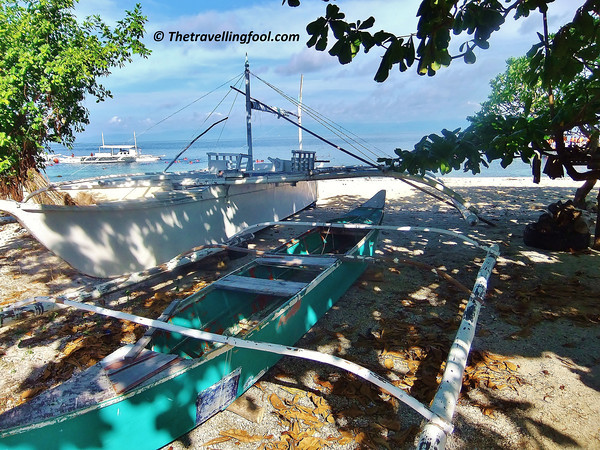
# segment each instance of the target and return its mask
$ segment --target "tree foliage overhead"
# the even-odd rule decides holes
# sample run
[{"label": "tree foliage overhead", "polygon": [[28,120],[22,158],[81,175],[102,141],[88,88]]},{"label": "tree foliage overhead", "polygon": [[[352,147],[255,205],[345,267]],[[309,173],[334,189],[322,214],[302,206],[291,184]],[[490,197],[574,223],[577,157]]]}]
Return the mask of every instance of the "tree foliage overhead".
[{"label": "tree foliage overhead", "polygon": [[490,81],[491,92],[487,100],[481,104],[481,109],[478,115],[486,116],[491,114],[495,114],[505,116],[525,116],[530,114],[537,116],[547,111],[548,107],[548,96],[546,91],[542,87],[541,81],[534,82],[531,86],[523,82],[529,70],[530,62],[526,56],[515,58],[511,57],[506,61],[507,65],[506,71],[498,75]]},{"label": "tree foliage overhead", "polygon": [[[411,151],[396,149],[397,158],[384,160],[391,168],[412,173],[431,171],[445,173],[459,169],[477,173],[492,160],[499,160],[505,168],[517,158],[527,162],[542,155],[549,156],[555,166],[553,174],[558,174],[563,166],[570,177],[576,180],[595,179],[600,176],[598,169],[580,171],[574,168],[572,150],[564,142],[564,134],[574,129],[584,130],[591,139],[598,135],[598,113],[600,109],[600,24],[597,0],[584,0],[571,21],[563,25],[551,39],[545,25],[548,6],[554,0],[422,0],[416,14],[419,19],[416,30],[402,35],[383,30],[372,33],[376,22],[374,17],[349,23],[337,4],[328,3],[324,16],[308,24],[307,31],[311,37],[306,45],[320,51],[327,50],[343,64],[350,63],[360,52],[380,48],[381,62],[375,74],[375,81],[385,81],[395,66],[402,72],[416,64],[417,73],[433,76],[441,68],[449,65],[453,59],[461,58],[468,64],[475,62],[474,48],[488,49],[490,36],[502,26],[508,17],[519,19],[536,12],[540,18],[539,42],[535,43],[525,58],[512,61],[506,73],[492,81],[493,93],[480,112],[469,118],[471,124],[467,129],[446,130],[423,137]],[[450,43],[453,38],[462,40],[455,55],[450,53]],[[589,159],[596,146],[584,149]],[[290,6],[299,6],[299,0],[286,0]],[[551,136],[556,144],[548,142]]]},{"label": "tree foliage overhead", "polygon": [[[397,150],[398,159],[390,162],[402,170],[439,170],[444,173],[461,168],[478,173],[481,166],[498,159],[505,168],[517,159],[529,163],[543,156],[548,157],[547,172],[551,177],[563,176],[563,169],[574,181],[600,178],[600,170],[589,163],[597,149],[600,106],[600,20],[591,8],[593,2],[586,2],[577,12],[572,22],[565,24],[557,34],[546,43],[544,37],[522,58],[509,60],[507,71],[491,81],[492,93],[479,112],[468,119],[471,125],[464,130],[444,131],[441,136],[433,134],[423,138],[412,151]],[[587,137],[587,145],[565,143],[565,137],[577,132]]]},{"label": "tree foliage overhead", "polygon": [[[381,82],[387,79],[391,70],[395,65],[402,73],[417,63],[416,69],[419,74],[433,76],[442,67],[449,66],[453,59],[462,59],[469,65],[476,61],[475,48],[488,49],[490,36],[503,25],[507,17],[512,16],[516,19],[529,16],[531,12],[537,9],[547,11],[547,4],[555,0],[515,0],[511,1],[489,0],[423,0],[416,13],[418,20],[417,30],[403,35],[382,30],[375,32],[369,31],[375,26],[375,19],[372,15],[367,19],[348,22],[345,15],[336,4],[331,3],[327,5],[325,15],[308,24],[307,31],[311,37],[307,45],[321,51],[326,50],[331,41],[335,42],[330,46],[329,54],[337,57],[341,64],[348,64],[362,49],[366,53],[375,48],[381,48],[383,52],[380,65],[375,76],[376,81]],[[451,55],[450,50],[451,36],[461,37],[462,41],[457,54]],[[300,0],[283,0],[291,6],[300,6]]]},{"label": "tree foliage overhead", "polygon": [[109,75],[112,68],[121,67],[132,60],[133,55],[148,56],[150,52],[142,43],[146,18],[142,16],[139,4],[111,29],[99,16],[93,16],[79,22],[72,11],[76,0],[30,0],[24,1],[3,1],[0,5],[0,193],[18,198],[22,195],[20,187],[30,168],[37,169],[43,166],[43,155],[51,141],[70,146],[74,141],[74,134],[81,131],[89,121],[89,114],[82,101],[88,94],[100,102],[111,96],[111,92],[98,82],[98,78]]}]

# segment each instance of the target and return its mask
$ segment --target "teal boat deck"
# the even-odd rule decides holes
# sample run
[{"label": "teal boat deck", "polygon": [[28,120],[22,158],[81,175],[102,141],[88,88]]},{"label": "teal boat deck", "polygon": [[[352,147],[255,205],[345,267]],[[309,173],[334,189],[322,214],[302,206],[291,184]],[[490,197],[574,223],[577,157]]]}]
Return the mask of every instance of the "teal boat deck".
[{"label": "teal boat deck", "polygon": [[[253,384],[280,359],[280,355],[193,339],[174,332],[150,329],[136,346],[126,346],[111,354],[100,363],[71,380],[0,416],[0,448],[39,448],[42,443],[44,448],[156,448],[167,444],[225,408]],[[373,255],[378,235],[376,230],[315,227],[186,298],[169,306],[159,320],[190,328],[257,341],[292,345],[301,337],[325,314],[366,268],[365,261],[345,261],[342,256]],[[380,223],[383,217],[384,190],[365,204],[332,223]],[[86,440],[79,432],[84,429],[95,435]],[[78,399],[77,391],[87,393]]]}]

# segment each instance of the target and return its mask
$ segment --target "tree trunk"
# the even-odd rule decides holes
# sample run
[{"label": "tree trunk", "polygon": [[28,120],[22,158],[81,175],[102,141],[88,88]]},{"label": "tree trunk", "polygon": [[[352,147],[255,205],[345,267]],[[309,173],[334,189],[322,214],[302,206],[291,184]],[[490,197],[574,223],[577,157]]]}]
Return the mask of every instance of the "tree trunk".
[{"label": "tree trunk", "polygon": [[598,200],[597,213],[595,229],[593,246],[591,247],[597,250],[600,250],[600,191],[599,189],[597,200]]},{"label": "tree trunk", "polygon": [[7,173],[0,177],[0,198],[8,198],[18,201],[23,201],[23,191],[24,185],[27,181],[29,176],[29,170],[32,169],[36,172],[39,172],[38,165],[36,158],[39,152],[38,147],[30,142],[24,142],[21,149],[15,150],[10,148],[8,152],[16,154],[16,161],[11,168],[8,169]]},{"label": "tree trunk", "polygon": [[576,191],[574,199],[574,203],[577,208],[581,208],[585,209],[585,201],[587,196],[591,191],[596,184],[597,180],[586,180],[582,186],[578,189]]}]

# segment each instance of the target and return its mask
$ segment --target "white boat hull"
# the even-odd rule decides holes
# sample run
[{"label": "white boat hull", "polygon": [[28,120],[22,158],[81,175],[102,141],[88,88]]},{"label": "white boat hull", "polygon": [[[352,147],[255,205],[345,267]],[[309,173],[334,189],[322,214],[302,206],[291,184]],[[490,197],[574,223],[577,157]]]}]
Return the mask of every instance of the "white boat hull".
[{"label": "white boat hull", "polygon": [[300,181],[294,184],[278,183],[206,186],[183,191],[157,193],[154,197],[120,202],[110,202],[86,206],[56,206],[0,201],[0,209],[12,214],[40,243],[81,272],[96,277],[111,277],[144,270],[166,262],[179,254],[199,245],[221,243],[248,226],[260,222],[283,219],[305,208],[317,200],[316,181]]},{"label": "white boat hull", "polygon": [[49,159],[50,162],[65,164],[108,164],[139,163],[155,162],[161,160],[161,156],[143,155],[141,156],[110,156],[106,157],[88,156],[64,156],[56,157],[56,161]]}]

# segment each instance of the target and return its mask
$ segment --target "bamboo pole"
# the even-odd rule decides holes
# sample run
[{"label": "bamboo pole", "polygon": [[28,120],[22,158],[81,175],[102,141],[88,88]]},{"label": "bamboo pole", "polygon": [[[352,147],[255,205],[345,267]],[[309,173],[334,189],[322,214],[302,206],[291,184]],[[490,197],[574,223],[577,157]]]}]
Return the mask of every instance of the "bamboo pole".
[{"label": "bamboo pole", "polygon": [[[62,295],[58,297],[77,301],[83,301],[100,298],[104,295],[135,285],[171,271],[164,268],[159,271],[147,271],[134,274],[129,277],[123,277],[93,286],[88,291],[82,290]],[[0,312],[0,328],[11,324],[33,315],[40,315],[60,308],[53,304],[41,304],[34,298],[30,298],[12,304]],[[381,262],[399,265],[410,265],[433,272],[462,291],[470,294],[471,290],[444,271],[425,263],[394,257],[378,257],[351,255],[340,255],[335,258],[341,261],[350,261],[372,263]],[[223,244],[212,244],[204,247],[220,250],[230,250],[258,257],[275,255],[268,252]],[[181,266],[191,263],[189,260],[181,263]]]},{"label": "bamboo pole", "polygon": [[[430,408],[433,412],[447,422],[451,424],[461,389],[464,372],[474,336],[481,305],[487,290],[487,284],[497,258],[497,251],[489,251],[479,271],[473,290],[463,314],[458,330],[447,359],[446,366],[440,385],[435,395]],[[424,450],[444,449],[448,433],[430,420],[423,428],[417,449]]]},{"label": "bamboo pole", "polygon": [[97,306],[64,299],[54,299],[47,297],[36,297],[38,303],[52,303],[61,308],[73,308],[139,324],[151,328],[159,329],[173,333],[177,333],[194,339],[258,351],[305,359],[330,365],[348,371],[386,391],[421,415],[431,423],[435,424],[447,433],[452,432],[453,426],[435,414],[423,404],[392,384],[387,380],[370,370],[357,364],[332,355],[323,354],[316,351],[278,344],[248,340],[222,335],[185,327],[174,324]]},{"label": "bamboo pole", "polygon": [[487,252],[491,252],[497,256],[500,254],[497,246],[490,247],[482,244],[471,238],[463,234],[449,230],[432,227],[404,226],[377,225],[365,224],[349,224],[325,222],[302,222],[280,221],[274,221],[272,222],[263,222],[250,226],[233,236],[230,240],[241,239],[245,234],[250,234],[264,228],[277,225],[288,226],[320,227],[365,230],[393,231],[402,232],[411,232],[434,233],[449,236]]}]

